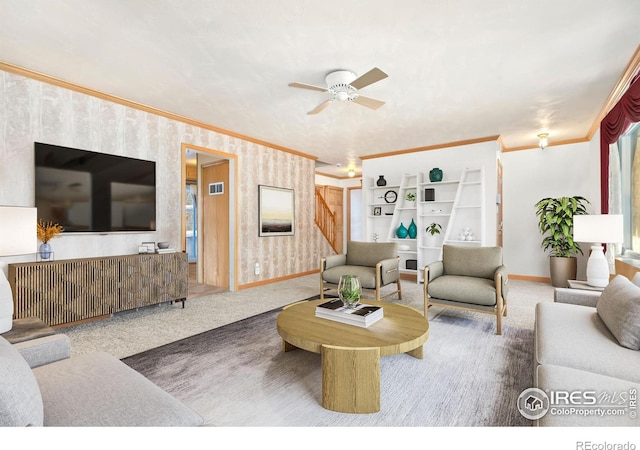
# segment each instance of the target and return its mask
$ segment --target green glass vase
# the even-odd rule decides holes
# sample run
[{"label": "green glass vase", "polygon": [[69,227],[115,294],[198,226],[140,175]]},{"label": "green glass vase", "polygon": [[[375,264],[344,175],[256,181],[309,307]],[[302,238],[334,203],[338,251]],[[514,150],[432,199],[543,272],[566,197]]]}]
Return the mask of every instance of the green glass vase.
[{"label": "green glass vase", "polygon": [[397,228],[396,233],[397,237],[403,239],[407,237],[408,233],[408,229],[401,223],[399,227]]},{"label": "green glass vase", "polygon": [[429,173],[429,178],[431,182],[438,182],[442,181],[443,175],[443,174],[442,170],[436,167],[436,168],[431,169]]},{"label": "green glass vase", "polygon": [[417,237],[417,227],[413,219],[412,218],[411,223],[408,228],[408,234],[409,238],[414,239]]}]

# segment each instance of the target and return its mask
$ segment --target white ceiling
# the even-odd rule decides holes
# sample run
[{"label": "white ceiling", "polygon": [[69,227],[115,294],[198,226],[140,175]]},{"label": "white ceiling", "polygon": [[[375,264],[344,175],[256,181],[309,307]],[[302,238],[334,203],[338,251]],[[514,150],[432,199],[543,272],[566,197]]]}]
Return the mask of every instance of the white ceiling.
[{"label": "white ceiling", "polygon": [[[536,145],[538,132],[548,129],[550,143],[585,138],[640,43],[640,0],[213,0],[0,0],[0,60],[270,143],[315,156],[329,165],[319,171],[344,176],[350,165],[360,166],[360,156],[498,135],[506,148]],[[349,102],[335,103],[316,116],[306,113],[328,98],[326,93],[289,87],[291,81],[324,86],[324,76],[334,69],[348,69],[360,75],[377,66],[390,76],[361,90],[361,94],[387,102],[377,111]]]}]

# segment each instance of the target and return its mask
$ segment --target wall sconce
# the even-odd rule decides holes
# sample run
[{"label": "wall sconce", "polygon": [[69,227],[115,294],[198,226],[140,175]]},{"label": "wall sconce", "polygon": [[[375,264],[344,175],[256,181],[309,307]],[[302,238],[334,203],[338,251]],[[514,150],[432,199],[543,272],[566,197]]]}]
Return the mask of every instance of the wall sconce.
[{"label": "wall sconce", "polygon": [[541,133],[537,135],[539,139],[539,147],[542,151],[543,150],[548,146],[548,139],[549,133]]},{"label": "wall sconce", "polygon": [[355,175],[355,170],[351,168],[350,170],[349,168],[348,175],[350,177],[354,177]]}]

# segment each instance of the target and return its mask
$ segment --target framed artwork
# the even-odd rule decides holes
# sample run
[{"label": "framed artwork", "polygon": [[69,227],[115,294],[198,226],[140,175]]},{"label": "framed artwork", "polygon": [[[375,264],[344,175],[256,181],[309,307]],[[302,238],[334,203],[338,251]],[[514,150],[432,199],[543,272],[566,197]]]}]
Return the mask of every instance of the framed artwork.
[{"label": "framed artwork", "polygon": [[282,188],[262,185],[259,185],[259,236],[287,236],[294,235],[295,215],[295,193],[293,189]]},{"label": "framed artwork", "polygon": [[373,215],[376,216],[380,216],[381,214],[381,207],[374,207],[373,211]]}]

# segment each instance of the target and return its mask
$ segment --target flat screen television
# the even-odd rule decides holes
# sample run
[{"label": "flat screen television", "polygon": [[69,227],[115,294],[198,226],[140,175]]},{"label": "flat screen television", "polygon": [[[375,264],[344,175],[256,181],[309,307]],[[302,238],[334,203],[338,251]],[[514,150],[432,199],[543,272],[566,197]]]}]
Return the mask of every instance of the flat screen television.
[{"label": "flat screen television", "polygon": [[117,232],[154,231],[156,227],[156,177],[155,162],[35,142],[34,146],[35,154],[35,203],[38,219],[55,222],[63,226],[65,232]]}]

